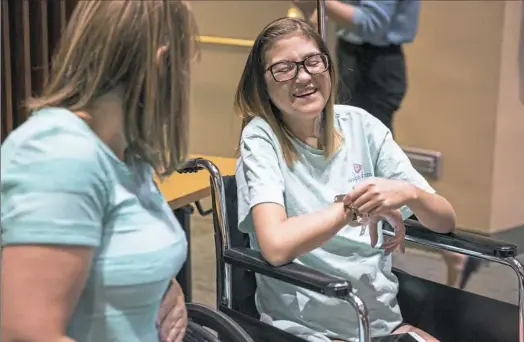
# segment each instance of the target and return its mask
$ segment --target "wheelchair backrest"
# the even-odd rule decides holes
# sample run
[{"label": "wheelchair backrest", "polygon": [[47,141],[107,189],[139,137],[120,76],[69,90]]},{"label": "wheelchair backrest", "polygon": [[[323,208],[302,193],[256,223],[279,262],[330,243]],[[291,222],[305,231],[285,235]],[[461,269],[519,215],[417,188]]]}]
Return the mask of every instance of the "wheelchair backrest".
[{"label": "wheelchair backrest", "polygon": [[[240,311],[253,317],[258,317],[258,313],[254,305],[254,297],[256,290],[256,283],[255,276],[252,272],[242,269],[232,268],[232,288],[233,298],[231,298],[234,310]],[[229,227],[225,227],[229,232],[231,248],[250,248],[249,236],[238,229],[238,219],[237,186],[235,176],[224,176],[223,181],[225,193],[226,211]],[[222,294],[224,279],[222,256],[223,255],[220,229],[218,225],[217,218],[213,214],[213,221],[215,237],[217,277],[216,278],[217,293]],[[213,205],[213,212],[216,213],[215,202],[216,195],[212,189],[211,193]],[[221,300],[217,297],[217,301]]]}]

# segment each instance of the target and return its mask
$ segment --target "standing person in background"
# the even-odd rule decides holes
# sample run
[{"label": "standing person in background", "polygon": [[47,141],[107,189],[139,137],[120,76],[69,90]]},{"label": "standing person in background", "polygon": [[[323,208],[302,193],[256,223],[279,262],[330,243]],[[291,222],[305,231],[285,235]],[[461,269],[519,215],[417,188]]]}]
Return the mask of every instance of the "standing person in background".
[{"label": "standing person in background", "polygon": [[[418,28],[420,9],[420,0],[330,0],[325,2],[327,18],[337,25],[337,55],[339,74],[338,103],[351,105],[362,108],[376,117],[394,133],[393,126],[394,114],[399,108],[407,90],[407,78],[405,58],[402,45],[412,42],[415,38]],[[464,288],[471,274],[479,268],[479,261],[456,253],[441,251],[448,270],[447,285]],[[313,26],[317,26],[316,0],[293,0],[293,4],[303,12],[304,16]]]},{"label": "standing person in background", "polygon": [[[339,99],[338,103],[349,104],[363,108],[381,120],[391,131],[394,113],[398,110],[407,90],[407,83],[405,59],[402,46],[413,41],[417,32],[420,6],[420,2],[416,0],[385,0],[375,1],[365,0],[357,1],[346,0],[344,1],[326,1],[326,11],[328,18],[337,25],[337,56],[340,76],[338,93]],[[292,2],[305,14],[312,24],[316,24],[316,1],[304,0],[296,0]]]}]

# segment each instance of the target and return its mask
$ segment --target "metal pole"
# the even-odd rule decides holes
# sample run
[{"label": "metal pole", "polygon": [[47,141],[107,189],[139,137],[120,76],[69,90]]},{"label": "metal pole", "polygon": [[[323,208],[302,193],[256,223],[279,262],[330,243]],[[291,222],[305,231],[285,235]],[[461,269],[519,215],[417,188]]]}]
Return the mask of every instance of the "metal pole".
[{"label": "metal pole", "polygon": [[[326,26],[326,7],[325,0],[317,0],[317,14],[318,32],[322,39],[327,45]],[[322,111],[320,119],[318,122],[317,133],[318,135],[322,134],[322,136],[325,132],[324,130],[326,123],[325,111]]]},{"label": "metal pole", "polygon": [[327,43],[326,30],[326,12],[325,8],[326,8],[325,0],[317,0],[317,13],[318,31],[323,40]]}]

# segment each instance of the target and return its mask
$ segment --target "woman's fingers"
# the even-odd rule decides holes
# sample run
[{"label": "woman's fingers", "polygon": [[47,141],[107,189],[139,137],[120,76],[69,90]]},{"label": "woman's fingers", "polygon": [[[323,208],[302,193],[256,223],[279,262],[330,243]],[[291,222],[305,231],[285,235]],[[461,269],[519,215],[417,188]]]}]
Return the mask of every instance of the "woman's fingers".
[{"label": "woman's fingers", "polygon": [[173,323],[171,326],[167,328],[167,330],[161,333],[161,341],[166,342],[182,342],[185,335],[187,324],[187,322],[184,322],[178,321]]},{"label": "woman's fingers", "polygon": [[374,217],[370,217],[367,222],[368,228],[369,229],[370,241],[372,247],[375,247],[378,241],[378,218]]},{"label": "woman's fingers", "polygon": [[385,241],[382,245],[382,247],[387,253],[388,254],[394,251],[395,251],[398,247],[401,252],[401,253],[405,254],[405,243],[404,236],[403,232],[399,231],[399,234],[396,234],[395,237],[390,238]]},{"label": "woman's fingers", "polygon": [[170,332],[167,338],[167,341],[165,342],[182,342],[185,335],[186,327],[185,325],[180,327],[178,326],[173,327]]},{"label": "woman's fingers", "polygon": [[187,313],[185,309],[185,305],[177,304],[179,305],[175,306],[162,323],[160,329],[160,336],[162,341],[169,342],[175,342],[182,341],[185,331],[187,324]]},{"label": "woman's fingers", "polygon": [[398,237],[400,250],[404,255],[405,253],[405,228],[404,221],[403,223],[401,216],[397,221],[394,227],[395,231],[395,235],[397,239]]},{"label": "woman's fingers", "polygon": [[167,341],[167,339],[171,331],[171,329],[174,324],[174,322],[169,319],[165,319],[161,324],[159,329],[160,339],[162,341]]},{"label": "woman's fingers", "polygon": [[374,214],[378,212],[381,210],[380,202],[379,204],[377,201],[372,200],[367,202],[363,205],[359,207],[355,206],[355,209],[357,209],[359,213],[371,216],[372,216],[376,215]]}]

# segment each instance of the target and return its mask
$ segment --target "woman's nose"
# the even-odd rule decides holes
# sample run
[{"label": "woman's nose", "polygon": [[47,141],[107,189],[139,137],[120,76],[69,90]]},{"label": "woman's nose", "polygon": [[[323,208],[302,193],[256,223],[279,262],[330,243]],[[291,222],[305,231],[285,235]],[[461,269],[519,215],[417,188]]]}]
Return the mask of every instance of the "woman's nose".
[{"label": "woman's nose", "polygon": [[303,83],[305,82],[309,82],[311,79],[311,75],[307,72],[303,66],[299,66],[298,68],[297,75],[297,82]]}]

